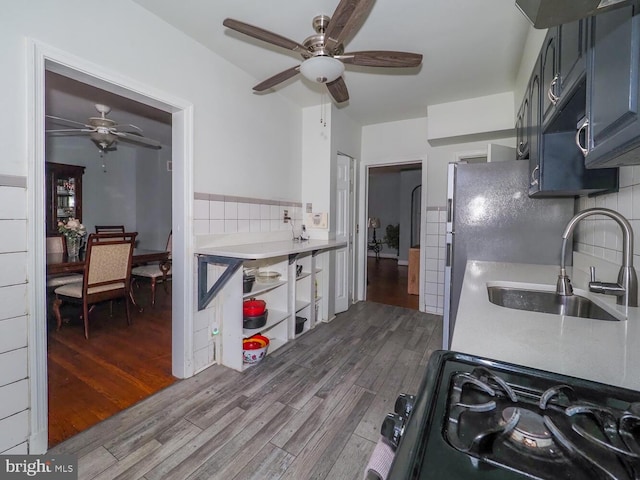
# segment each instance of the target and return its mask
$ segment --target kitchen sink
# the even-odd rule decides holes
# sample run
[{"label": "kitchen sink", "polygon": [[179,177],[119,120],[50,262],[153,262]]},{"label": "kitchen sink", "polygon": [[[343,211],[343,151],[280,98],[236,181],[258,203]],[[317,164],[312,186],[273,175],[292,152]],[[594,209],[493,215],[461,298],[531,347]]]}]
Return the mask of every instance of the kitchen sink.
[{"label": "kitchen sink", "polygon": [[502,286],[488,286],[487,289],[490,302],[503,307],[520,310],[585,318],[609,321],[618,321],[621,320],[587,298],[579,295],[561,296],[552,291],[542,291]]}]

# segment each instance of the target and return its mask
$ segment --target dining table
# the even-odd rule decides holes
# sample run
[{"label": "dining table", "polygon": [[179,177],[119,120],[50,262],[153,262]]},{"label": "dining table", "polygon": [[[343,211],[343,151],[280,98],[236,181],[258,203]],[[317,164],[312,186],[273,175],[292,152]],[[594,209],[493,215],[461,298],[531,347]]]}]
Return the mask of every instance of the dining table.
[{"label": "dining table", "polygon": [[[78,273],[84,271],[85,263],[85,251],[81,251],[79,256],[71,257],[62,253],[48,253],[46,256],[46,269],[47,275],[54,275],[66,273]],[[134,248],[132,255],[132,267],[152,262],[158,262],[165,276],[168,269],[162,267],[169,262],[171,251],[153,250]],[[130,288],[129,296],[133,304],[142,311],[142,309],[136,302],[131,289]]]}]

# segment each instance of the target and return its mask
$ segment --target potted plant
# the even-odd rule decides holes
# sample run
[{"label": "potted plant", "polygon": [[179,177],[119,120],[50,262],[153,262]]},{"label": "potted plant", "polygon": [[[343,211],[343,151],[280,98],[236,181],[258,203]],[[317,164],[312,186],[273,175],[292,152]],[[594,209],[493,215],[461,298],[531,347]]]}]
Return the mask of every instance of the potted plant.
[{"label": "potted plant", "polygon": [[399,255],[399,234],[400,224],[394,225],[389,224],[386,228],[386,233],[383,241],[391,248],[396,249],[397,255]]}]

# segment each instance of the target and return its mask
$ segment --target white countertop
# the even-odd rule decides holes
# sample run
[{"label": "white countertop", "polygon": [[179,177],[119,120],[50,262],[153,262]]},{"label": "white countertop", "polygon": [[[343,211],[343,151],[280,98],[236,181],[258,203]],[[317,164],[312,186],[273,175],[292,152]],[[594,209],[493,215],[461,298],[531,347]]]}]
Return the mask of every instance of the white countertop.
[{"label": "white countertop", "polygon": [[586,271],[567,269],[576,293],[589,298],[626,319],[622,321],[603,321],[510,309],[493,304],[488,300],[487,284],[501,284],[507,286],[519,286],[531,289],[546,289],[554,291],[559,267],[508,263],[470,261],[467,265],[454,331],[451,349],[472,354],[640,391],[640,308],[617,306],[613,296],[589,293],[585,287],[588,280]]},{"label": "white countertop", "polygon": [[255,243],[251,243],[232,245],[201,246],[196,249],[196,254],[211,255],[244,259],[263,259],[299,253],[345,247],[347,245],[346,241],[338,240],[308,240],[302,241],[284,240]]}]

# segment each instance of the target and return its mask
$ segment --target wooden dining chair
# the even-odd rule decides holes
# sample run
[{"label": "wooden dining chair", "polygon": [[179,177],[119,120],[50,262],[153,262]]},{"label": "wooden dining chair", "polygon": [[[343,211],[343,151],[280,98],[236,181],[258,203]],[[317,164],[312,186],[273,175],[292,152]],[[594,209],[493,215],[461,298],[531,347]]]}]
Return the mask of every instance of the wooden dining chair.
[{"label": "wooden dining chair", "polygon": [[134,267],[131,272],[131,274],[134,279],[141,278],[149,279],[151,287],[151,305],[155,306],[155,296],[157,282],[160,281],[163,285],[166,293],[168,294],[167,282],[171,277],[171,261],[172,239],[172,232],[170,232],[165,249],[169,252],[168,261],[164,262]]},{"label": "wooden dining chair", "polygon": [[91,234],[88,239],[83,282],[64,285],[55,289],[56,298],[53,307],[57,323],[57,329],[60,329],[62,322],[60,307],[63,301],[82,304],[85,338],[89,339],[89,313],[93,308],[95,304],[103,301],[123,298],[125,302],[127,324],[131,324],[129,303],[130,287],[130,277],[133,247],[138,232],[128,233]]},{"label": "wooden dining chair", "polygon": [[[80,282],[83,280],[83,275],[79,274],[57,274],[53,275],[47,275],[46,284],[46,288],[55,288],[69,283]],[[46,254],[67,254],[65,237],[62,235],[50,235],[46,237]]]},{"label": "wooden dining chair", "polygon": [[124,225],[96,225],[95,228],[95,234],[112,233],[125,233],[125,229]]}]

